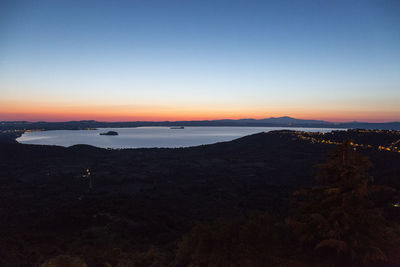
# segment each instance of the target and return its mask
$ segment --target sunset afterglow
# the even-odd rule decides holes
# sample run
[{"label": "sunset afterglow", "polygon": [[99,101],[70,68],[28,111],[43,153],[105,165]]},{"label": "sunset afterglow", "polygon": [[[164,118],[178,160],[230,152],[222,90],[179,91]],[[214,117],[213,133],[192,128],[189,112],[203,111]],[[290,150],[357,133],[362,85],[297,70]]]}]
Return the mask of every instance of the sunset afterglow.
[{"label": "sunset afterglow", "polygon": [[303,119],[315,119],[333,121],[362,121],[377,122],[400,121],[400,63],[399,6],[395,2],[345,1],[306,1],[300,6],[278,1],[252,3],[245,1],[224,2],[162,1],[124,1],[117,3],[106,1],[78,1],[73,4],[68,1],[3,1],[0,5],[0,29],[2,33],[0,48],[0,120],[57,121],[81,120],[123,121],[152,120],[187,120],[261,118],[288,116]]}]

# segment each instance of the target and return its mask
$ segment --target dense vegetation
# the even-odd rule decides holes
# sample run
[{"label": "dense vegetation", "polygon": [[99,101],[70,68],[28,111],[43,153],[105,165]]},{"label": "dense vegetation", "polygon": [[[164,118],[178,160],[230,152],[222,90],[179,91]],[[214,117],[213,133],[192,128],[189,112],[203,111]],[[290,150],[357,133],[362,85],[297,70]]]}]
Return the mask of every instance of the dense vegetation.
[{"label": "dense vegetation", "polygon": [[367,172],[370,164],[367,158],[356,153],[346,141],[338,149],[327,163],[320,164],[317,179],[320,185],[295,191],[295,196],[301,196],[297,200],[291,213],[283,220],[274,218],[265,213],[260,215],[252,216],[240,222],[224,222],[220,221],[195,227],[190,235],[186,236],[180,243],[177,255],[177,262],[183,266],[193,265],[198,266],[271,266],[282,265],[287,266],[311,264],[321,266],[380,266],[392,264],[400,264],[400,228],[398,224],[389,221],[383,216],[373,200],[378,199],[377,193],[382,191],[393,192],[393,189],[371,186],[372,178]]},{"label": "dense vegetation", "polygon": [[[0,238],[0,266],[57,266],[70,262],[70,266],[322,266],[396,266],[399,262],[399,211],[393,204],[398,200],[400,153],[359,146],[356,151],[348,142],[341,146],[311,141],[298,132],[280,131],[253,135],[229,142],[183,149],[145,149],[107,150],[81,145],[66,148],[54,146],[24,145],[7,142],[0,143],[0,187],[1,191],[0,224],[3,233]],[[350,131],[339,134],[344,141],[347,134],[356,143],[369,142],[385,145],[396,142],[397,132]],[[94,186],[89,189],[89,178]]]}]

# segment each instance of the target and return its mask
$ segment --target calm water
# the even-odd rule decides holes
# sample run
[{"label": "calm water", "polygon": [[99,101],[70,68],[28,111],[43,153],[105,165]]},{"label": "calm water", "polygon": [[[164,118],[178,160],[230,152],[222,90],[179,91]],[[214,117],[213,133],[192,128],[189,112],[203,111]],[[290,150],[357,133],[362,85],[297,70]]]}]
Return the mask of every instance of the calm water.
[{"label": "calm water", "polygon": [[[256,133],[277,130],[287,129],[314,132],[327,132],[341,129],[321,128],[293,128],[271,127],[186,127],[183,129],[171,129],[168,127],[140,127],[136,128],[106,128],[95,130],[59,130],[51,131],[31,132],[23,134],[17,141],[21,143],[28,144],[54,145],[69,146],[79,144],[85,144],[105,148],[123,148],[176,147],[184,147],[200,145],[233,140],[237,138]],[[98,134],[108,131],[115,131],[120,134],[117,136],[102,136]]]}]

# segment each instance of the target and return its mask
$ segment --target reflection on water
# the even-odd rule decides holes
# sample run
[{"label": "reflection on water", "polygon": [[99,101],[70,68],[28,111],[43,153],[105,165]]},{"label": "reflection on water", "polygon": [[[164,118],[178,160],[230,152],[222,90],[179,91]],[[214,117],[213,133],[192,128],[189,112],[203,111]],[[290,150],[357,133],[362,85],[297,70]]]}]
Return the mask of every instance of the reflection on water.
[{"label": "reflection on water", "polygon": [[[52,145],[69,146],[79,144],[85,144],[105,148],[128,148],[161,147],[184,147],[200,145],[232,140],[241,137],[255,133],[286,129],[315,132],[327,132],[341,129],[321,128],[294,128],[272,127],[186,127],[183,129],[171,129],[168,127],[140,127],[136,128],[106,128],[95,130],[62,130],[26,132],[16,141],[26,144],[33,144]],[[108,131],[115,131],[120,134],[117,136],[98,135]]]}]

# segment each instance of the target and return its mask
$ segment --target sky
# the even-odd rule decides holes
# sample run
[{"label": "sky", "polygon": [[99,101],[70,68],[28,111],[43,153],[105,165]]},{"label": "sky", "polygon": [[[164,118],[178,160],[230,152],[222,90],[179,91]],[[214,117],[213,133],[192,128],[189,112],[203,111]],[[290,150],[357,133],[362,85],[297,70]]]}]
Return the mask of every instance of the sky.
[{"label": "sky", "polygon": [[134,1],[71,1],[37,1],[1,0],[0,5],[0,120],[59,121],[95,119],[105,121],[168,120],[185,120],[259,118],[286,116],[305,119],[321,119],[331,121],[368,121],[373,122],[400,121],[400,0],[368,0],[250,1],[189,0],[183,1]]}]

